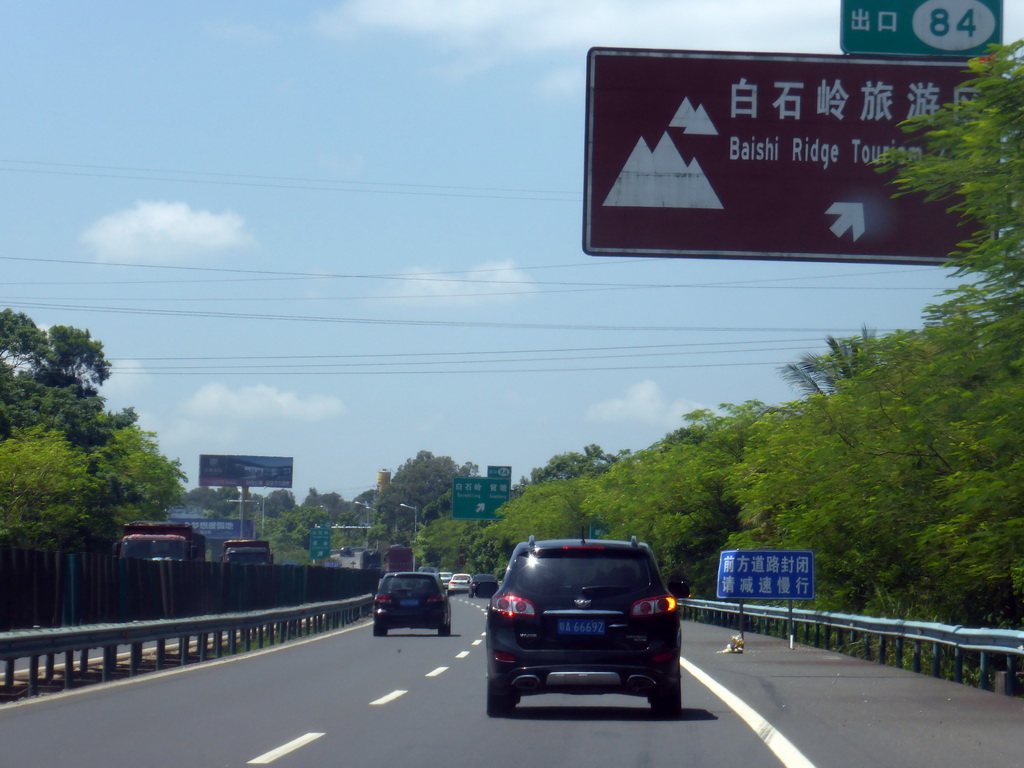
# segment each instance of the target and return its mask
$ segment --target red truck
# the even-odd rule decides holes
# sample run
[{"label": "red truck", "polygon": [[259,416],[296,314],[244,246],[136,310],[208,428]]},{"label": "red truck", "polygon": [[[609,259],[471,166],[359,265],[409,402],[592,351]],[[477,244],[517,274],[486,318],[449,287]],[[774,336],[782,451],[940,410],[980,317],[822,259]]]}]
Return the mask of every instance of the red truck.
[{"label": "red truck", "polygon": [[267,565],[274,564],[269,541],[263,540],[228,540],[223,543],[221,561],[225,563],[233,563]]},{"label": "red truck", "polygon": [[187,523],[136,521],[124,524],[122,538],[114,547],[115,556],[123,558],[134,558],[155,560],[206,561],[206,544],[204,536]]},{"label": "red truck", "polygon": [[385,572],[413,571],[413,555],[411,547],[395,546],[390,546],[385,553]]}]

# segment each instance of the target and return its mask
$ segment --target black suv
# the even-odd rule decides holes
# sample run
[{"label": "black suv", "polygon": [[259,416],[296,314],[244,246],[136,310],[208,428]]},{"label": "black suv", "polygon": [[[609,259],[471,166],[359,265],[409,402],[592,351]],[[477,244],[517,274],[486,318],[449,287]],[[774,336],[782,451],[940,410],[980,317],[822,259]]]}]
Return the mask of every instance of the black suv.
[{"label": "black suv", "polygon": [[533,537],[515,547],[501,587],[491,599],[487,619],[487,713],[491,716],[509,715],[522,696],[546,693],[583,694],[619,693],[647,697],[655,714],[673,718],[681,711],[680,668],[680,622],[676,599],[689,596],[689,590],[681,581],[665,586],[649,546],[636,541],[574,540],[535,541]]},{"label": "black suv", "polygon": [[446,636],[451,634],[451,619],[449,598],[437,574],[424,572],[390,572],[383,576],[374,599],[374,613],[373,632],[374,636],[385,636],[391,628],[415,628],[436,629],[439,635]]}]

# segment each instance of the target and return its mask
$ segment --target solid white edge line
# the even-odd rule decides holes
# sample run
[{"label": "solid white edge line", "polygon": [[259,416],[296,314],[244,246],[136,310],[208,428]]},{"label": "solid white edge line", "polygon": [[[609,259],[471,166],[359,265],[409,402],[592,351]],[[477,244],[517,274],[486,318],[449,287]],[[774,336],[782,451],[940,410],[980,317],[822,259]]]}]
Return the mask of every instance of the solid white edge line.
[{"label": "solid white edge line", "polygon": [[786,768],[815,768],[813,764],[784,736],[772,725],[741,699],[686,659],[681,658],[680,663],[686,671],[704,685],[738,715],[771,750]]},{"label": "solid white edge line", "polygon": [[370,706],[378,706],[386,704],[404,695],[408,691],[404,690],[396,690],[370,703]]},{"label": "solid white edge line", "polygon": [[249,761],[248,764],[268,764],[281,757],[325,735],[324,733],[311,732],[290,742]]}]

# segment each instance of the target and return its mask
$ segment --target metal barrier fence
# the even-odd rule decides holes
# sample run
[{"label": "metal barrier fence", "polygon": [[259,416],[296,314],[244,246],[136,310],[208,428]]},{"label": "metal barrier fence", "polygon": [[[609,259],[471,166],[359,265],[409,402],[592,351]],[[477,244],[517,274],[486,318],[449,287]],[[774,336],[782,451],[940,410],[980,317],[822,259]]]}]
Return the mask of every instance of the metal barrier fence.
[{"label": "metal barrier fence", "polygon": [[217,562],[183,562],[122,559],[100,554],[74,554],[18,549],[0,549],[0,632],[22,628],[74,626],[110,622],[144,621],[261,610],[343,599],[376,590],[378,571],[296,566],[226,564]]},{"label": "metal barrier fence", "polygon": [[964,683],[969,676],[981,689],[998,691],[1014,697],[1021,688],[1019,677],[1020,658],[1024,655],[1024,631],[969,628],[943,624],[874,618],[847,614],[820,612],[783,607],[688,599],[681,602],[685,619],[732,628],[739,632],[748,631],[790,638],[792,643],[802,631],[804,645],[850,653],[855,651],[865,659],[904,668],[909,651],[909,669],[920,674],[923,668],[922,659],[926,644],[930,646],[931,654],[930,674],[935,677],[947,677],[957,683]]},{"label": "metal barrier fence", "polygon": [[[163,620],[114,625],[91,625],[68,629],[37,629],[0,633],[0,660],[5,668],[0,698],[8,700],[37,695],[43,690],[69,690],[87,681],[106,682],[121,676],[131,676],[247,651],[342,627],[369,614],[374,595],[366,594],[349,599],[267,611],[206,616],[183,620]],[[16,671],[16,660],[27,660],[27,670]],[[99,659],[89,657],[91,650],[100,650]],[[128,649],[119,655],[119,648]],[[80,663],[75,663],[76,652]]]}]

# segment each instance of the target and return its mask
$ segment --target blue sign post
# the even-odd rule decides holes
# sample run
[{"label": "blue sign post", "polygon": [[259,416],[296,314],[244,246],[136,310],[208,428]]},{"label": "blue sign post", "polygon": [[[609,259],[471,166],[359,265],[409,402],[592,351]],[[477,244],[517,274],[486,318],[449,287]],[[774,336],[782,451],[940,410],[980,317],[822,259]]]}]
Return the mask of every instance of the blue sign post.
[{"label": "blue sign post", "polygon": [[743,601],[748,600],[787,600],[790,612],[789,623],[790,648],[794,646],[794,625],[792,614],[794,600],[812,600],[815,596],[815,558],[813,550],[731,550],[721,552],[717,584],[717,596],[721,599],[735,599],[739,601],[739,624],[742,638],[744,630]]}]

